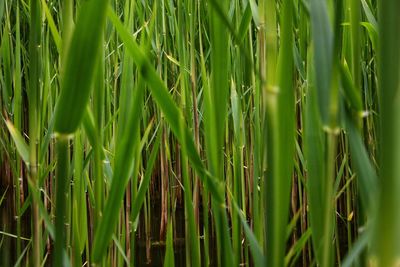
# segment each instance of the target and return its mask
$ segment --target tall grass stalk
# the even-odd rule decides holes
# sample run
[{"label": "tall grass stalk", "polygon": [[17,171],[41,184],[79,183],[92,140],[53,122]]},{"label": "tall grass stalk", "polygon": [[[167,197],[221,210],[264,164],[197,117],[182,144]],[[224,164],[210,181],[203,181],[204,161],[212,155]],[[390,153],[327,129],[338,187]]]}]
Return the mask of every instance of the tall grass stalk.
[{"label": "tall grass stalk", "polygon": [[400,106],[398,102],[398,96],[400,88],[399,72],[400,70],[400,55],[397,47],[400,45],[399,28],[395,26],[400,22],[399,17],[396,13],[399,7],[399,3],[395,1],[388,1],[384,3],[380,2],[378,6],[380,23],[379,32],[379,82],[380,88],[379,92],[380,110],[380,136],[379,140],[380,156],[380,191],[377,217],[377,221],[374,233],[375,242],[373,246],[376,258],[372,263],[378,266],[395,266],[399,264],[400,257],[399,250],[400,245],[399,240],[400,229],[399,225],[400,219],[399,214],[396,210],[396,204],[399,200],[399,195],[396,190],[399,184],[399,178],[400,170],[397,162],[399,157],[400,147],[400,143],[398,138],[400,131],[400,124],[395,114],[398,114]]},{"label": "tall grass stalk", "polygon": [[[42,43],[41,36],[41,14],[39,1],[32,0],[34,1],[30,1],[30,34],[29,47],[30,63],[29,68],[30,72],[29,77],[29,89],[28,93],[29,107],[29,134],[30,138],[29,159],[29,178],[33,189],[30,193],[36,195],[35,199],[39,199],[39,185],[38,181],[40,172],[38,162],[38,156],[39,134],[40,130],[39,125],[39,106],[41,86],[40,82],[41,76],[41,47]],[[39,213],[39,204],[33,201],[32,211],[33,215],[33,256],[33,265],[38,267],[41,263],[41,246],[42,242],[41,231],[41,219]]]},{"label": "tall grass stalk", "polygon": [[[278,43],[272,43],[267,46],[267,83],[265,99],[266,111],[266,132],[267,140],[266,155],[267,159],[266,174],[264,178],[266,218],[265,220],[266,242],[266,252],[267,266],[282,266],[285,253],[285,245],[286,227],[288,220],[290,192],[293,168],[294,146],[294,142],[295,138],[294,133],[294,92],[292,83],[293,63],[292,48],[293,44],[292,29],[292,21],[293,13],[292,1],[284,1],[282,5],[282,11],[280,19],[280,48],[278,54],[276,71],[274,67],[274,52],[268,54],[268,47],[275,47]],[[270,34],[276,37],[275,27],[276,21],[273,20],[267,21],[267,31],[272,33],[267,34],[267,39]],[[273,8],[268,11],[275,13],[275,3],[270,0],[266,7]],[[276,41],[272,38],[271,42]]]}]

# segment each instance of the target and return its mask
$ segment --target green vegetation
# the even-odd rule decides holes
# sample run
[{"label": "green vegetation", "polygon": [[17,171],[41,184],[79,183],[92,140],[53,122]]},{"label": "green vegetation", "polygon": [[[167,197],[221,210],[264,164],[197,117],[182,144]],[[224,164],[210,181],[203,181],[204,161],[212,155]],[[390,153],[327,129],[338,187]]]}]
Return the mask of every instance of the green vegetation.
[{"label": "green vegetation", "polygon": [[400,112],[400,5],[397,0],[197,0],[163,0],[153,1],[119,0],[0,0],[0,266],[271,266],[355,266],[394,267],[400,264],[400,121],[397,117]]}]

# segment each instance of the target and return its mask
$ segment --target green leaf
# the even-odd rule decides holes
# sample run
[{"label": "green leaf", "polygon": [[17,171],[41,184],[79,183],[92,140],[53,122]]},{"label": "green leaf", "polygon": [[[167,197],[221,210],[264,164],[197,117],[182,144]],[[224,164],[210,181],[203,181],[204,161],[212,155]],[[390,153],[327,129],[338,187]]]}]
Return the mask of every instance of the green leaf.
[{"label": "green leaf", "polygon": [[152,150],[147,164],[146,169],[144,176],[144,177],[141,182],[135,199],[133,202],[131,216],[135,222],[137,216],[139,215],[140,209],[145,199],[147,190],[148,190],[150,183],[152,171],[157,157],[161,139],[162,134],[162,131],[159,131],[158,135]]},{"label": "green leaf", "polygon": [[50,11],[47,5],[45,0],[41,0],[44,12],[49,25],[50,30],[53,37],[53,39],[57,48],[57,50],[60,54],[61,50],[61,38],[55,23]]},{"label": "green leaf", "polygon": [[172,219],[170,217],[169,220],[167,232],[166,251],[164,262],[164,266],[168,267],[171,266],[175,266],[174,259],[173,237]]},{"label": "green leaf", "polygon": [[100,47],[102,44],[102,33],[105,23],[108,0],[90,0],[83,1],[80,9],[68,52],[65,58],[64,71],[62,81],[62,89],[57,104],[55,115],[55,124],[54,128],[55,132],[62,134],[73,134],[78,127],[85,113],[86,106],[91,92],[93,77],[96,69],[95,67],[99,57]]},{"label": "green leaf", "polygon": [[373,24],[366,22],[361,22],[361,24],[367,31],[372,44],[373,49],[375,50],[377,49],[378,39],[378,28],[374,27]]},{"label": "green leaf", "polygon": [[8,129],[13,140],[16,146],[16,148],[19,154],[25,163],[29,166],[29,148],[24,139],[17,129],[14,126],[11,121],[7,120],[6,122],[5,120]]},{"label": "green leaf", "polygon": [[318,103],[322,121],[326,126],[328,123],[328,118],[330,102],[330,89],[331,79],[333,47],[333,35],[326,4],[326,0],[310,0],[310,7],[311,27],[313,44],[314,54],[315,73]]},{"label": "green leaf", "polygon": [[369,216],[374,216],[376,211],[376,201],[377,195],[379,191],[378,189],[379,187],[377,175],[372,163],[368,155],[368,152],[365,147],[360,133],[357,129],[356,125],[351,119],[350,115],[346,113],[345,123],[349,142],[350,146],[350,150],[353,162],[359,183],[359,190],[363,206]]},{"label": "green leaf", "polygon": [[376,19],[371,10],[369,6],[365,0],[361,0],[361,3],[366,16],[368,21],[372,26],[373,28],[377,30],[378,28],[378,24]]},{"label": "green leaf", "polygon": [[289,0],[285,0],[283,3],[280,16],[280,46],[277,63],[276,78],[277,84],[275,92],[270,92],[267,96],[266,108],[267,112],[267,127],[266,131],[267,141],[267,168],[264,187],[266,196],[265,198],[266,216],[265,224],[266,230],[266,258],[267,266],[283,266],[286,244],[286,227],[289,221],[290,196],[292,175],[294,167],[295,137],[295,92],[293,89],[293,67],[294,63],[293,46],[293,1]]},{"label": "green leaf", "polygon": [[374,231],[373,253],[376,258],[376,266],[395,266],[399,265],[400,259],[400,214],[398,211],[400,200],[399,187],[400,189],[400,122],[399,118],[400,110],[400,31],[400,18],[399,14],[400,6],[400,1],[396,0],[378,1],[379,22],[378,64],[379,104],[380,115],[379,118],[379,160],[380,164],[379,177],[380,191],[377,217],[377,222]]},{"label": "green leaf", "polygon": [[354,84],[346,61],[344,61],[340,66],[341,80],[345,95],[351,106],[354,110],[360,113],[361,113],[363,109],[362,100],[360,94],[358,94],[357,90]]}]

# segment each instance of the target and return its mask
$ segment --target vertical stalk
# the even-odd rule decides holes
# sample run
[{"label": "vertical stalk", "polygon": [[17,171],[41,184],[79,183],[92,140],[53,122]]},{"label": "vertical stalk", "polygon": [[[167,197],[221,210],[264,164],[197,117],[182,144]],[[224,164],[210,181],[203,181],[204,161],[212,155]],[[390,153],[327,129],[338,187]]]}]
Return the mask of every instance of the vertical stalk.
[{"label": "vertical stalk", "polygon": [[[224,175],[224,141],[226,122],[228,93],[229,91],[229,75],[228,71],[230,64],[230,59],[229,55],[230,47],[230,36],[221,16],[216,9],[218,8],[223,14],[227,14],[229,6],[229,1],[216,1],[209,5],[211,46],[211,85],[205,92],[205,123],[207,151],[210,173],[221,182],[225,182]],[[214,212],[215,226],[215,230],[217,238],[217,252],[223,256],[218,261],[219,266],[229,266],[236,264],[231,256],[233,252],[229,234],[230,234],[227,215],[225,207],[225,203],[218,203],[217,199],[213,196],[212,207]],[[220,187],[217,194],[221,199],[225,199],[225,187]]]},{"label": "vertical stalk", "polygon": [[38,186],[38,146],[39,142],[38,115],[38,108],[40,93],[40,79],[41,65],[40,61],[41,25],[40,7],[39,0],[30,0],[30,32],[29,51],[30,61],[29,70],[30,72],[28,98],[29,106],[29,134],[30,138],[29,167],[29,178],[33,186],[33,192],[30,193],[37,195],[33,198],[37,200],[32,202],[33,224],[33,266],[40,266],[41,262],[41,219],[39,213],[39,203],[36,202],[40,200],[40,192]]},{"label": "vertical stalk", "polygon": [[96,132],[97,136],[98,142],[94,147],[94,159],[93,163],[94,173],[94,183],[95,205],[95,214],[94,229],[96,229],[97,224],[100,218],[103,207],[104,189],[103,166],[103,122],[103,113],[104,105],[105,89],[103,77],[104,77],[104,49],[103,44],[104,34],[105,33],[101,32],[102,37],[100,38],[101,42],[97,67],[96,65],[95,85],[94,85],[96,89],[93,93],[93,101],[95,120],[96,120],[95,125],[100,131]]},{"label": "vertical stalk", "polygon": [[[22,122],[21,124],[22,114],[22,99],[21,76],[21,46],[20,29],[19,0],[16,3],[16,38],[15,57],[14,92],[14,124],[17,130],[21,132],[22,128]],[[15,198],[16,202],[17,224],[17,255],[20,255],[21,251],[21,217],[21,198],[22,176],[22,161],[17,152],[16,154],[16,160],[17,164],[16,169],[16,174],[17,174],[15,183],[16,187],[16,194]]]},{"label": "vertical stalk", "polygon": [[55,237],[54,258],[53,262],[54,266],[63,266],[63,254],[65,247],[65,227],[64,229],[66,210],[66,204],[68,188],[69,170],[69,155],[68,146],[69,142],[68,137],[69,136],[60,134],[57,138],[57,142],[56,146],[57,152],[57,166],[56,189],[56,209],[55,213],[56,217],[55,226]]},{"label": "vertical stalk", "polygon": [[[254,128],[252,139],[253,157],[253,184],[252,188],[253,196],[252,201],[253,231],[261,246],[264,247],[263,231],[264,223],[260,218],[261,214],[260,209],[263,205],[263,200],[260,204],[260,194],[258,188],[260,184],[260,178],[263,172],[263,151],[264,143],[261,134],[262,128],[264,124],[263,95],[263,91],[266,73],[265,68],[265,44],[264,46],[265,36],[264,23],[262,20],[259,27],[257,38],[258,42],[257,48],[259,71],[260,79],[256,79],[254,73],[252,76],[252,83],[255,87],[254,104],[254,111],[255,113],[253,122]],[[260,11],[264,11],[263,5],[265,1],[260,1]],[[252,31],[249,31],[249,38],[251,43]],[[261,19],[264,19],[264,16],[260,15]],[[251,49],[252,45],[250,45]]]},{"label": "vertical stalk", "polygon": [[265,89],[266,121],[264,128],[264,135],[267,141],[265,149],[266,157],[266,173],[264,187],[266,212],[265,217],[266,241],[265,252],[266,254],[267,266],[283,266],[284,262],[286,238],[286,225],[288,224],[290,203],[290,193],[292,176],[294,163],[295,133],[295,106],[294,97],[295,93],[292,82],[293,76],[293,56],[292,52],[293,40],[292,26],[293,20],[293,2],[290,0],[283,1],[281,9],[280,24],[280,47],[278,57],[276,56],[277,50],[277,39],[276,22],[274,19],[276,15],[275,8],[276,3],[275,0],[268,0],[266,3],[266,12],[272,12],[270,16],[266,13],[266,39],[267,37],[266,72],[267,84]]},{"label": "vertical stalk", "polygon": [[376,257],[376,266],[385,266],[389,267],[398,266],[400,261],[400,214],[398,211],[398,204],[400,200],[399,187],[400,189],[400,166],[399,162],[400,156],[400,121],[398,115],[400,112],[400,74],[400,34],[400,16],[397,14],[400,9],[400,2],[396,0],[388,0],[386,1],[380,1],[378,5],[379,11],[379,45],[379,77],[380,129],[379,139],[380,143],[380,180],[381,189],[378,206],[377,221],[374,231],[375,231],[374,253]]},{"label": "vertical stalk", "polygon": [[[361,63],[360,52],[361,48],[360,43],[360,24],[361,20],[360,19],[361,15],[360,4],[360,0],[350,0],[350,7],[351,15],[350,13],[351,31],[351,39],[352,69],[351,67],[353,80],[356,87],[359,91],[361,96],[361,69],[360,67]],[[338,10],[337,12],[342,12]]]},{"label": "vertical stalk", "polygon": [[[196,43],[195,34],[195,24],[197,16],[197,12],[196,5],[193,1],[188,1],[189,9],[191,14],[190,19],[190,72],[191,70],[190,76],[192,96],[193,115],[194,135],[194,140],[198,151],[200,151],[199,124],[198,112],[197,99],[197,91],[196,72],[196,68],[195,41]],[[195,220],[198,229],[199,224],[199,220],[200,188],[200,182],[196,174],[194,176],[194,190],[193,195]]]}]

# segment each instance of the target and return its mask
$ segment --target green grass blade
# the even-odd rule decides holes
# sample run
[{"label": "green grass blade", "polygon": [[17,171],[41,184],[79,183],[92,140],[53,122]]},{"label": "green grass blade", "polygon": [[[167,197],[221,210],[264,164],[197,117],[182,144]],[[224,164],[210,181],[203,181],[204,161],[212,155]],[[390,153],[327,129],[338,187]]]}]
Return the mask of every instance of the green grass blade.
[{"label": "green grass blade", "polygon": [[[309,200],[310,216],[310,223],[312,226],[312,239],[313,247],[317,262],[321,262],[324,257],[323,252],[324,243],[323,242],[324,238],[323,217],[324,219],[326,197],[322,189],[326,187],[327,180],[321,178],[324,177],[326,170],[326,164],[324,159],[326,151],[324,144],[325,144],[325,137],[322,128],[322,124],[319,111],[316,88],[314,86],[312,78],[312,71],[308,71],[308,76],[309,84],[308,88],[305,118],[305,131],[304,135],[305,141],[305,153],[307,173],[308,177],[307,182],[307,191]],[[311,60],[311,53],[309,53],[309,63]]]},{"label": "green grass blade", "polygon": [[171,217],[168,221],[169,221],[167,233],[166,250],[166,252],[164,262],[164,266],[168,266],[167,267],[171,266],[175,266],[174,259],[173,237],[173,233],[172,222]]},{"label": "green grass blade", "polygon": [[21,134],[19,132],[10,121],[6,120],[8,121],[5,122],[12,138],[15,143],[17,151],[23,160],[28,166],[29,164],[29,148]]},{"label": "green grass blade", "polygon": [[267,130],[268,160],[266,180],[265,186],[266,198],[266,254],[267,266],[283,266],[284,262],[286,235],[286,227],[289,221],[289,210],[291,183],[294,164],[295,140],[295,133],[294,129],[295,123],[295,106],[293,85],[292,81],[293,73],[293,34],[292,32],[293,2],[289,0],[283,2],[280,24],[281,28],[281,45],[279,52],[277,67],[277,78],[278,86],[275,93],[267,94],[267,120],[268,126]]},{"label": "green grass blade", "polygon": [[41,0],[41,1],[46,18],[49,24],[49,27],[58,51],[60,54],[61,50],[61,43],[62,45],[61,37],[59,33],[53,18],[45,0]]},{"label": "green grass blade", "polygon": [[235,200],[233,199],[232,201],[234,210],[237,214],[239,217],[245,233],[247,239],[249,243],[250,249],[254,260],[255,266],[265,266],[266,264],[266,260],[263,254],[262,249],[248,224],[244,215],[242,211],[238,206]]},{"label": "green grass blade", "polygon": [[342,267],[349,267],[354,266],[358,257],[360,257],[360,256],[364,249],[366,249],[371,238],[371,231],[367,230],[359,235],[358,239],[355,241],[352,248],[348,253],[341,264]]},{"label": "green grass blade", "polygon": [[[367,151],[364,145],[360,134],[354,122],[352,122],[348,114],[346,114],[346,128],[348,132],[348,137],[350,146],[350,150],[352,157],[354,166],[357,173],[360,189],[360,195],[365,209],[370,216],[375,216],[376,208],[376,199],[378,195],[379,189],[378,181],[375,169],[372,164]],[[371,221],[372,219],[375,217],[371,217]]]},{"label": "green grass blade", "polygon": [[361,96],[357,91],[357,89],[354,84],[346,61],[344,61],[340,66],[341,80],[344,93],[352,108],[361,115],[363,111],[363,106]]},{"label": "green grass blade", "polygon": [[395,0],[380,1],[378,5],[379,15],[379,34],[378,53],[379,69],[380,117],[379,139],[380,145],[380,172],[379,170],[381,188],[378,207],[377,222],[374,234],[374,239],[373,250],[376,257],[376,261],[377,266],[386,266],[390,267],[399,265],[400,259],[400,214],[398,211],[398,203],[400,203],[400,195],[398,191],[400,187],[400,121],[398,115],[400,112],[400,74],[400,34],[400,17],[398,13],[400,9],[400,2]]},{"label": "green grass blade", "polygon": [[330,89],[332,65],[333,41],[333,34],[331,25],[328,14],[326,0],[310,0],[310,7],[311,27],[313,43],[315,71],[315,80],[317,91],[319,109],[321,114],[321,118],[324,124],[327,125],[329,117]]},{"label": "green grass blade", "polygon": [[373,28],[377,30],[378,28],[378,24],[376,19],[372,11],[366,1],[367,0],[361,0],[361,2],[363,9],[368,21],[373,27]]},{"label": "green grass blade", "polygon": [[157,139],[156,139],[147,164],[145,173],[138,190],[136,197],[133,202],[131,216],[133,219],[134,222],[138,216],[146,195],[147,190],[148,190],[150,183],[152,171],[157,157],[161,139],[161,131],[158,132]]},{"label": "green grass blade", "polygon": [[65,229],[65,220],[67,205],[66,201],[67,199],[67,192],[69,192],[68,186],[69,182],[69,142],[68,137],[64,136],[59,136],[57,143],[57,166],[56,195],[56,209],[55,216],[56,214],[55,225],[55,236],[54,255],[53,262],[54,266],[64,266],[63,263],[66,259],[64,259],[63,251],[66,248],[65,243],[66,238]]},{"label": "green grass blade", "polygon": [[92,82],[96,68],[95,67],[98,60],[100,49],[102,39],[101,39],[103,28],[105,24],[108,0],[94,1],[96,0],[90,0],[82,3],[67,55],[65,57],[64,71],[62,81],[62,90],[60,95],[55,113],[55,124],[54,128],[55,132],[63,134],[72,134],[78,127],[85,113],[86,106],[89,99],[92,86]]}]

